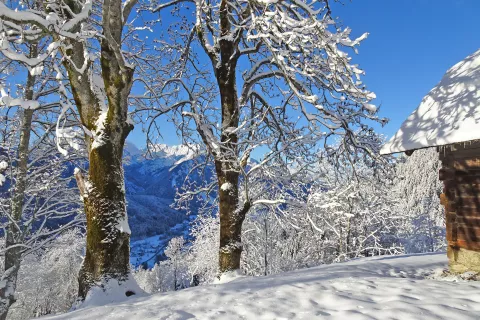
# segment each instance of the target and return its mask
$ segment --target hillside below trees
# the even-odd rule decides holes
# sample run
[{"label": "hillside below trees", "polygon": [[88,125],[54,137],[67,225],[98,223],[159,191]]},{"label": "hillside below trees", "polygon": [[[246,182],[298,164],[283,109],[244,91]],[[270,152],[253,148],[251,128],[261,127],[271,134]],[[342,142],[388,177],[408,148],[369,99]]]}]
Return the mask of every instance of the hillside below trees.
[{"label": "hillside below trees", "polygon": [[182,320],[191,319],[260,319],[316,319],[326,317],[330,319],[462,319],[477,319],[480,312],[480,283],[453,279],[455,281],[443,281],[436,279],[439,272],[448,265],[445,254],[426,254],[420,255],[366,258],[348,262],[305,269],[266,277],[238,278],[228,283],[203,286],[167,293],[159,293],[144,297],[128,299],[120,303],[93,307],[95,303],[73,312],[54,317],[43,318],[47,320],[104,320],[141,319],[145,320],[170,319]]}]

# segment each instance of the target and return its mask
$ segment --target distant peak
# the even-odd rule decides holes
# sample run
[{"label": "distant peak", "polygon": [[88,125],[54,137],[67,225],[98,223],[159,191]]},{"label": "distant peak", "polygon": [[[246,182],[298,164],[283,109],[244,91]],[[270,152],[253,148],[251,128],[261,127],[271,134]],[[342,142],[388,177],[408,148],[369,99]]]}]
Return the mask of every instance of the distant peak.
[{"label": "distant peak", "polygon": [[179,157],[192,156],[196,154],[199,149],[197,145],[175,145],[157,144],[153,144],[149,146],[150,151],[157,156],[164,157]]},{"label": "distant peak", "polygon": [[142,153],[140,149],[133,143],[127,140],[125,143],[124,150],[129,153],[127,154],[133,155],[137,155]]}]

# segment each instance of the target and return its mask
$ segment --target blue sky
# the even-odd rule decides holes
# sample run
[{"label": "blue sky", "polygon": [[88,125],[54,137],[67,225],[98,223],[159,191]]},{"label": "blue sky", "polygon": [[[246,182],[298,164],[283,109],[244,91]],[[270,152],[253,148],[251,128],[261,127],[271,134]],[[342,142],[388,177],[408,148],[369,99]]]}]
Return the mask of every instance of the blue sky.
[{"label": "blue sky", "polygon": [[[332,4],[332,12],[344,25],[352,28],[352,36],[359,36],[365,32],[369,32],[369,37],[359,46],[359,54],[353,57],[353,61],[366,71],[366,76],[362,79],[368,88],[376,93],[377,97],[376,103],[381,105],[380,115],[391,120],[380,132],[392,136],[401,124],[418,105],[422,99],[435,84],[439,82],[444,73],[453,65],[480,48],[480,0],[341,0],[342,4]],[[163,130],[164,143],[175,144],[179,142],[171,125],[164,123]],[[140,147],[145,145],[145,138],[138,127],[128,139]]]}]

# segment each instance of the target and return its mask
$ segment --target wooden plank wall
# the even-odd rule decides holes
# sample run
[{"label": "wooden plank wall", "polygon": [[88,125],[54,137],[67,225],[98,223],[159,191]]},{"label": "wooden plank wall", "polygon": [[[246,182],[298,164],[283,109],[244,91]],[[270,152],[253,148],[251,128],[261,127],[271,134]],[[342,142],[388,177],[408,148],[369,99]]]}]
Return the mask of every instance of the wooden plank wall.
[{"label": "wooden plank wall", "polygon": [[442,163],[442,168],[439,173],[439,179],[444,182],[444,190],[441,196],[441,203],[445,206],[446,218],[446,229],[448,245],[454,249],[462,248],[475,251],[480,251],[480,141],[476,141],[463,144],[457,144],[438,148],[440,159]]}]

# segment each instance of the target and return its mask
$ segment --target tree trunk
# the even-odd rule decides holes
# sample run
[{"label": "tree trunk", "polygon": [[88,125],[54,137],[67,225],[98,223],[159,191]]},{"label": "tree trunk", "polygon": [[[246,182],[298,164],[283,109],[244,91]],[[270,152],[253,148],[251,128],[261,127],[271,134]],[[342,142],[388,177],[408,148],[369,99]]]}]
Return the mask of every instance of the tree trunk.
[{"label": "tree trunk", "polygon": [[[219,269],[220,273],[235,270],[240,268],[240,259],[242,251],[241,236],[241,231],[242,225],[245,215],[237,209],[239,204],[238,193],[238,173],[234,172],[226,172],[221,168],[223,163],[216,162],[217,174],[219,189],[219,204],[220,226]],[[224,191],[221,186],[226,184],[231,187]]]},{"label": "tree trunk", "polygon": [[[15,296],[18,272],[22,258],[21,247],[12,247],[22,242],[22,230],[19,230],[17,226],[22,217],[25,192],[27,183],[28,165],[29,149],[32,120],[34,111],[30,109],[22,110],[22,122],[20,130],[19,144],[17,148],[16,170],[15,179],[11,203],[11,218],[6,229],[6,240],[5,247],[8,250],[5,252],[4,269],[5,271],[1,278],[0,293],[0,320],[5,320],[10,307],[15,301],[14,294]],[[35,81],[35,77],[28,72],[25,95],[25,100],[33,100],[33,88]],[[36,56],[36,46],[32,45],[30,52],[31,56]]]},{"label": "tree trunk", "polygon": [[266,214],[264,218],[265,236],[264,257],[264,267],[265,265],[264,271],[264,275],[267,276],[268,274],[268,251],[269,247],[268,238],[269,238],[268,233],[268,223],[267,216]]},{"label": "tree trunk", "polygon": [[222,144],[220,153],[215,160],[215,165],[219,190],[220,239],[219,258],[219,271],[222,273],[240,268],[240,259],[242,250],[241,237],[242,225],[249,208],[249,204],[239,205],[238,185],[239,181],[238,153],[237,149],[238,135],[230,129],[239,127],[239,107],[235,73],[237,61],[235,54],[236,45],[233,41],[232,37],[228,37],[231,31],[231,23],[228,16],[229,7],[227,0],[222,0],[220,6],[220,25],[222,37],[219,42],[220,46],[220,66],[215,68],[215,72],[220,93],[222,115],[221,140]]},{"label": "tree trunk", "polygon": [[116,146],[109,142],[90,151],[89,156],[90,165],[89,170],[89,187],[84,198],[85,210],[87,221],[87,237],[86,254],[79,278],[79,296],[84,299],[92,285],[98,282],[102,282],[111,278],[115,278],[119,280],[125,280],[129,271],[129,234],[127,225],[126,208],[122,163],[121,159],[124,139],[121,144]]},{"label": "tree trunk", "polygon": [[239,168],[235,165],[238,161],[237,148],[236,144],[238,140],[237,134],[225,129],[230,128],[237,128],[239,121],[239,112],[237,94],[235,83],[235,67],[226,57],[230,57],[233,52],[233,44],[229,41],[222,41],[221,47],[227,62],[222,58],[222,64],[217,73],[217,78],[220,91],[222,114],[221,152],[215,161],[215,165],[219,190],[220,239],[219,258],[219,271],[222,273],[240,268],[240,259],[242,250],[241,239],[241,230],[243,221],[245,217],[245,211],[240,209],[239,204],[238,184],[239,182]]},{"label": "tree trunk", "polygon": [[[129,275],[130,234],[126,209],[124,178],[122,163],[123,150],[126,139],[133,126],[127,122],[128,108],[128,98],[133,82],[134,69],[126,65],[121,53],[122,33],[124,22],[122,14],[122,1],[112,0],[102,10],[102,18],[104,29],[108,29],[108,36],[101,41],[101,53],[100,57],[101,77],[95,75],[89,62],[89,76],[82,74],[65,59],[64,64],[67,69],[74,99],[83,124],[94,136],[84,135],[89,157],[89,174],[83,197],[87,222],[87,236],[86,255],[79,276],[79,299],[84,300],[93,286],[99,286],[105,289],[105,284],[112,279],[121,282],[126,281]],[[75,40],[65,52],[77,66],[85,64],[84,43]],[[126,297],[135,294],[130,288],[126,288]],[[76,13],[80,9],[73,6],[71,10]]]},{"label": "tree trunk", "polygon": [[[89,169],[88,186],[84,198],[85,210],[87,221],[87,237],[86,256],[79,275],[79,298],[85,299],[90,288],[94,285],[102,284],[112,278],[121,281],[127,280],[130,269],[129,257],[130,253],[130,234],[126,209],[124,178],[122,162],[124,143],[133,126],[127,123],[128,106],[127,102],[133,79],[133,69],[121,71],[115,61],[113,55],[106,44],[102,43],[102,77],[104,82],[106,96],[109,103],[100,145],[95,145],[95,142],[90,141],[90,137],[86,137],[89,151]],[[87,123],[97,122],[99,117],[98,111],[93,120],[88,118]],[[129,296],[135,292],[126,292]]]}]

